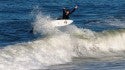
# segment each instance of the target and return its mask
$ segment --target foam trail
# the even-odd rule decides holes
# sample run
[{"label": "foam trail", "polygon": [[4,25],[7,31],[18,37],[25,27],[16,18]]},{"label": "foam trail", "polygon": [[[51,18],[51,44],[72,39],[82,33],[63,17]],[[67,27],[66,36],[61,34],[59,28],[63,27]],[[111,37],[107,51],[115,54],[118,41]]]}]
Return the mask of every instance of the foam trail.
[{"label": "foam trail", "polygon": [[34,33],[36,34],[45,35],[45,37],[40,38],[35,40],[35,41],[17,44],[13,45],[9,45],[3,49],[0,49],[0,70],[25,70],[38,69],[42,69],[46,68],[46,66],[57,64],[60,64],[72,61],[72,58],[75,57],[94,57],[113,56],[124,56],[125,47],[125,31],[124,29],[118,30],[114,30],[99,32],[99,33],[92,31],[88,29],[82,29],[78,28],[74,25],[70,25],[63,27],[58,28],[52,27],[51,27],[50,23],[51,19],[47,18],[47,19],[43,17],[43,15],[38,14],[37,17],[36,21],[34,23]]},{"label": "foam trail", "polygon": [[112,26],[120,27],[121,28],[125,28],[125,21],[123,20],[117,19],[113,17],[109,19],[104,20],[106,21],[105,22]]}]

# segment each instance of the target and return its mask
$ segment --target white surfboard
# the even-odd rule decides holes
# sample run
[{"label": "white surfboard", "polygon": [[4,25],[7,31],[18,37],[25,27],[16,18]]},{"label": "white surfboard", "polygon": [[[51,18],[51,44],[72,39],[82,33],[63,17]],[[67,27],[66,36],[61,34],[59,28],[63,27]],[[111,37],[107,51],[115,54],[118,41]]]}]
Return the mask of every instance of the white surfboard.
[{"label": "white surfboard", "polygon": [[51,23],[52,25],[56,27],[61,26],[65,26],[70,24],[74,21],[72,20],[53,20]]}]

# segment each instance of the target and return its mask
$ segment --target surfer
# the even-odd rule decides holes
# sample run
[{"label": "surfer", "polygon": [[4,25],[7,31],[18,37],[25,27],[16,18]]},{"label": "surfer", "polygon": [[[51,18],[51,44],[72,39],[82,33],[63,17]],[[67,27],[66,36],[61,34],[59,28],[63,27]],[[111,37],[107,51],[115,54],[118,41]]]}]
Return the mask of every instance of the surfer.
[{"label": "surfer", "polygon": [[63,8],[63,15],[62,19],[69,19],[69,15],[73,13],[78,7],[77,4],[72,11],[69,10],[65,8]]}]

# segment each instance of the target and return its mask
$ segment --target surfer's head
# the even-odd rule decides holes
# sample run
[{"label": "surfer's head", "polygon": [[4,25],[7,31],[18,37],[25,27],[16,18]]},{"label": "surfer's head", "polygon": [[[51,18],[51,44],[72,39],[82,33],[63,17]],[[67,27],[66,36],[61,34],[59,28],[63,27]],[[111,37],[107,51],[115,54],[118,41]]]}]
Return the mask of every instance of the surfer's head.
[{"label": "surfer's head", "polygon": [[71,13],[70,12],[67,8],[66,13],[67,14]]}]

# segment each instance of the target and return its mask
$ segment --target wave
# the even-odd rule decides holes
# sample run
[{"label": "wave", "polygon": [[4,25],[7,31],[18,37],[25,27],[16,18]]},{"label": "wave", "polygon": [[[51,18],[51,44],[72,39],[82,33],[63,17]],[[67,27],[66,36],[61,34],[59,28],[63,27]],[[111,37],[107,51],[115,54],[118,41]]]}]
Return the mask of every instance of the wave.
[{"label": "wave", "polygon": [[41,36],[41,37],[35,40],[30,42],[26,42],[13,45],[10,45],[2,49],[0,49],[0,69],[3,70],[20,70],[39,69],[43,68],[42,69],[46,68],[46,66],[57,64],[62,64],[67,62],[71,62],[73,57],[94,57],[113,56],[124,56],[125,47],[125,29],[113,30],[104,31],[100,32],[95,32],[88,29],[82,29],[78,28],[74,25],[70,25],[63,27],[56,27],[58,28],[52,27],[50,23],[52,19],[51,19],[40,14],[38,14],[35,22],[33,23],[34,29],[33,31],[36,36]]}]

